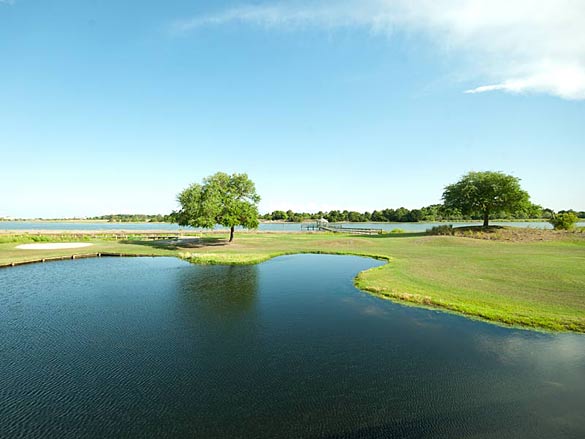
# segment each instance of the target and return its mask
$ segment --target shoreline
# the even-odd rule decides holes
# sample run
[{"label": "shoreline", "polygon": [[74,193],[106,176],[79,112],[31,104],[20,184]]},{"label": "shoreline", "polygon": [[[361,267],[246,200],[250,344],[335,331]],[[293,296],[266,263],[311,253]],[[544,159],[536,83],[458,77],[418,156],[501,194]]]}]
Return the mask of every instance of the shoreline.
[{"label": "shoreline", "polygon": [[55,256],[31,260],[21,260],[9,263],[0,264],[0,269],[6,268],[10,268],[19,266],[51,262],[70,260],[94,258],[109,257],[165,257],[160,255],[150,254],[132,254],[101,252],[96,253],[90,253],[78,254],[59,256]]}]

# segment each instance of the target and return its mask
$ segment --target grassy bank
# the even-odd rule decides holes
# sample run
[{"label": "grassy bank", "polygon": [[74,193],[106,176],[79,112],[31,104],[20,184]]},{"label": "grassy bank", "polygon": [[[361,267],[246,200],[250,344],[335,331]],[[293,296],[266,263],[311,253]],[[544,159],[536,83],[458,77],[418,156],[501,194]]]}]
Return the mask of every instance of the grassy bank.
[{"label": "grassy bank", "polygon": [[0,244],[0,264],[21,260],[28,260],[72,254],[101,252],[185,257],[197,263],[240,264],[258,263],[279,255],[297,253],[327,253],[371,256],[391,261],[386,265],[360,273],[356,279],[356,284],[359,288],[389,299],[451,311],[496,322],[545,329],[585,332],[585,240],[581,237],[569,235],[561,239],[516,242],[487,240],[448,236],[427,236],[416,234],[393,234],[374,236],[363,236],[316,233],[311,234],[289,233],[266,234],[250,233],[237,235],[234,243],[227,246],[224,235],[208,235],[202,240],[177,244],[152,241],[125,241],[91,240],[95,245],[87,250],[62,250],[28,251],[15,249],[16,242]]}]

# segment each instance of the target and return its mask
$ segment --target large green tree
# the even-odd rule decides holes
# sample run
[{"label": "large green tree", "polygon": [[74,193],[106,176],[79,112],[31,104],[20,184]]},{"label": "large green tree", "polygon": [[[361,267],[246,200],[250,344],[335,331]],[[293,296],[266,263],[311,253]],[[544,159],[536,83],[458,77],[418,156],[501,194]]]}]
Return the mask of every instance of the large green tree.
[{"label": "large green tree", "polygon": [[181,210],[175,214],[177,224],[184,226],[211,228],[218,224],[230,228],[230,243],[234,238],[234,232],[236,225],[251,229],[258,227],[258,213],[257,204],[260,200],[260,196],[256,192],[254,183],[248,178],[247,174],[236,174],[229,175],[225,173],[219,172],[204,179],[202,184],[192,184],[178,195],[178,200],[181,206]]},{"label": "large green tree", "polygon": [[518,178],[499,172],[484,171],[486,172],[470,172],[462,177],[458,182],[445,187],[443,197],[445,207],[449,209],[458,209],[464,214],[474,215],[479,213],[483,218],[483,226],[488,227],[490,214],[495,214],[507,212],[514,212],[529,207],[529,196],[527,192],[521,189]]}]

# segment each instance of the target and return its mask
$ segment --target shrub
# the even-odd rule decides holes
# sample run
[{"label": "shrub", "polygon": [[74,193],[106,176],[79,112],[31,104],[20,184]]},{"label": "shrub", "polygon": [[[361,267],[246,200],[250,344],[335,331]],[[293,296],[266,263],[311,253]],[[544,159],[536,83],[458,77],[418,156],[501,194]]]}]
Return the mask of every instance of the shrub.
[{"label": "shrub", "polygon": [[391,230],[390,233],[397,234],[405,233],[405,230],[399,228],[395,228]]},{"label": "shrub", "polygon": [[427,229],[426,232],[429,235],[450,236],[454,235],[454,230],[452,225],[438,225],[440,226],[435,226],[430,229]]},{"label": "shrub", "polygon": [[[51,240],[50,237],[39,235],[35,235],[37,236],[31,236],[30,239],[34,242],[47,242]],[[59,240],[56,236],[53,240]]]},{"label": "shrub", "polygon": [[578,218],[574,213],[570,212],[564,212],[566,213],[561,213],[553,215],[548,221],[551,225],[552,224],[555,230],[569,230],[573,229],[575,225],[578,220]]}]

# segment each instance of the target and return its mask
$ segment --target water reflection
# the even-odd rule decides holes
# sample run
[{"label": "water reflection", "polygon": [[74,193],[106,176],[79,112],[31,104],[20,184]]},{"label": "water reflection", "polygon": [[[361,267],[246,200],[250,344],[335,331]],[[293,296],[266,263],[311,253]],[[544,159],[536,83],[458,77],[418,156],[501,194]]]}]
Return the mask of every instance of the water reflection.
[{"label": "water reflection", "polygon": [[511,365],[529,361],[536,367],[545,369],[563,367],[569,369],[581,365],[581,371],[585,371],[585,350],[583,350],[585,340],[583,335],[567,334],[540,334],[527,331],[517,331],[511,335],[495,338],[482,335],[476,337],[477,346],[480,351],[491,354],[496,357],[499,362]]},{"label": "water reflection", "polygon": [[228,320],[245,317],[251,313],[255,307],[258,294],[258,266],[198,266],[183,267],[179,272],[177,290],[184,310],[199,318]]}]

